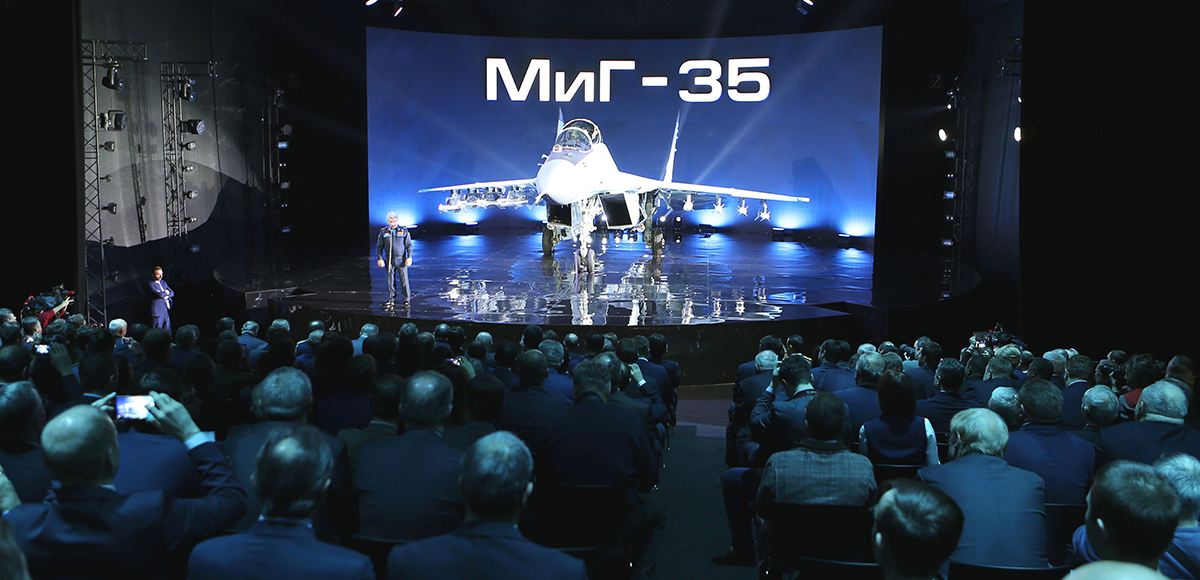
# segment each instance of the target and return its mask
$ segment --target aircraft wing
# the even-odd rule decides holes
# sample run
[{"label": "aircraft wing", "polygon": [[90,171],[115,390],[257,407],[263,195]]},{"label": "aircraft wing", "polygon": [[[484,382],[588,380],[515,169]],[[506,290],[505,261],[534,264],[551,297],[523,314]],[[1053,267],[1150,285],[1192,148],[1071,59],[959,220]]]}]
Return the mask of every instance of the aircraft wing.
[{"label": "aircraft wing", "polygon": [[665,196],[668,206],[676,210],[685,209],[686,202],[689,198],[694,206],[698,209],[710,207],[716,204],[719,199],[726,196],[742,199],[754,199],[767,201],[790,202],[809,202],[810,198],[716,186],[683,183],[670,181],[657,181],[656,187],[660,193]]},{"label": "aircraft wing", "polygon": [[502,181],[480,182],[418,190],[419,193],[449,192],[444,204],[439,204],[439,212],[458,211],[466,209],[499,207],[500,208],[517,207],[536,203],[537,192],[533,179],[515,179]]}]

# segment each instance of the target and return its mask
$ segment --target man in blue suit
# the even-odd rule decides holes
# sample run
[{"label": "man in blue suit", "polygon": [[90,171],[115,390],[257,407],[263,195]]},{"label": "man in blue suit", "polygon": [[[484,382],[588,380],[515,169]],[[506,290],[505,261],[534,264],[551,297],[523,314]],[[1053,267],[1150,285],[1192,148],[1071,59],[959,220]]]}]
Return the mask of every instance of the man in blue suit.
[{"label": "man in blue suit", "polygon": [[1041,379],[1033,379],[1026,382],[1019,392],[1019,401],[1024,410],[1025,424],[1017,431],[1010,433],[1005,459],[1011,466],[1037,473],[1044,481],[1044,496],[1047,503],[1080,505],[1084,503],[1096,466],[1095,448],[1086,441],[1058,428],[1064,397],[1055,385]]},{"label": "man in blue suit", "polygon": [[469,448],[462,460],[462,474],[457,485],[466,501],[467,516],[463,525],[451,533],[393,549],[388,560],[388,578],[398,580],[446,580],[488,578],[493,580],[556,579],[582,579],[587,577],[583,562],[554,550],[536,545],[523,537],[517,527],[522,508],[532,491],[533,460],[527,447],[511,433],[497,432],[480,439]]},{"label": "man in blue suit", "polygon": [[648,345],[650,354],[648,358],[649,361],[664,367],[671,382],[673,392],[677,393],[681,383],[681,369],[679,364],[675,361],[665,358],[668,348],[668,344],[666,338],[660,334],[652,334],[648,340]]},{"label": "man in blue suit", "polygon": [[210,539],[199,544],[191,554],[188,576],[190,580],[273,580],[279,578],[294,580],[375,580],[374,570],[369,558],[351,550],[317,540],[310,521],[331,483],[334,469],[334,457],[322,434],[313,427],[305,424],[284,424],[271,431],[257,456],[253,487],[262,507],[261,516],[247,532]]},{"label": "man in blue suit", "polygon": [[[197,497],[200,491],[200,478],[193,467],[186,447],[176,438],[163,432],[147,422],[133,421],[133,428],[118,435],[118,443],[122,461],[122,469],[115,475],[113,484],[117,491],[124,493],[143,491],[163,491],[174,497],[181,498]],[[136,386],[136,394],[147,395],[152,392],[163,393],[176,400],[182,400],[184,388],[183,379],[175,373],[165,370],[154,370],[141,377]]]},{"label": "man in blue suit", "polygon": [[879,380],[885,369],[885,362],[882,356],[875,353],[866,353],[860,356],[856,364],[855,375],[857,385],[851,388],[840,390],[834,393],[847,404],[849,411],[847,417],[850,427],[851,438],[856,440],[863,423],[879,418],[881,414],[877,389]]},{"label": "man in blue suit", "polygon": [[1183,391],[1169,381],[1159,381],[1143,389],[1141,396],[1134,410],[1135,421],[1115,425],[1101,429],[1096,446],[1100,453],[1101,461],[1124,459],[1151,464],[1166,452],[1182,452],[1200,458],[1200,432],[1184,424],[1188,408],[1188,400]]},{"label": "man in blue suit", "polygon": [[547,376],[542,385],[544,389],[563,398],[570,403],[574,401],[573,381],[568,375],[561,373],[557,370],[563,366],[565,351],[561,344],[553,340],[543,340],[537,348],[544,354],[547,360]]},{"label": "man in blue suit", "polygon": [[942,357],[942,349],[939,343],[930,340],[919,344],[917,350],[918,366],[903,370],[905,374],[909,375],[918,386],[918,399],[925,399],[933,396],[937,391],[934,381],[935,374]]},{"label": "man in blue suit", "polygon": [[436,372],[423,371],[407,380],[401,400],[400,412],[405,422],[405,433],[399,437],[364,445],[360,452],[360,464],[355,483],[360,516],[360,532],[365,535],[385,539],[415,541],[450,532],[463,523],[464,505],[456,483],[461,471],[462,453],[443,441],[442,432],[452,404],[452,387],[449,379]]},{"label": "man in blue suit", "polygon": [[172,559],[180,556],[200,541],[219,534],[246,510],[246,496],[210,435],[200,432],[182,404],[155,392],[148,422],[183,442],[201,479],[202,497],[194,499],[175,499],[161,491],[121,494],[111,487],[120,463],[116,428],[104,412],[87,404],[73,407],[52,420],[42,432],[43,457],[60,486],[42,504],[0,505],[27,560],[31,575],[38,579],[161,578]]},{"label": "man in blue suit", "polygon": [[934,383],[937,390],[931,397],[918,402],[915,410],[917,416],[923,417],[929,420],[935,432],[944,433],[948,432],[950,423],[954,415],[963,410],[980,406],[972,399],[965,399],[959,394],[959,390],[964,380],[964,368],[958,361],[952,358],[943,358],[939,364],[937,371],[934,376]]},{"label": "man in blue suit", "polygon": [[1042,479],[1036,474],[1010,466],[1003,458],[1008,442],[1008,431],[1003,420],[992,411],[985,409],[969,409],[956,414],[950,426],[950,455],[952,460],[945,464],[925,467],[918,472],[918,479],[946,492],[961,508],[965,516],[965,525],[957,547],[950,559],[954,561],[987,566],[1047,567],[1047,534]]},{"label": "man in blue suit", "polygon": [[148,284],[152,296],[151,305],[151,328],[164,328],[170,331],[171,327],[169,314],[175,294],[163,278],[163,269],[159,266],[154,266],[152,277]]},{"label": "man in blue suit", "polygon": [[495,422],[496,429],[515,433],[529,448],[540,448],[541,439],[550,418],[565,410],[570,403],[561,397],[544,389],[542,384],[548,372],[546,356],[536,349],[526,351],[519,356],[515,364],[515,371],[520,380],[519,386],[507,393],[500,413]]},{"label": "man in blue suit", "polygon": [[1068,360],[1066,371],[1066,388],[1062,390],[1064,404],[1061,422],[1062,429],[1073,430],[1083,428],[1085,424],[1081,408],[1084,394],[1092,387],[1090,380],[1094,378],[1096,364],[1086,355],[1075,355]]},{"label": "man in blue suit", "polygon": [[855,386],[855,372],[838,366],[840,363],[849,359],[850,353],[848,342],[829,339],[823,343],[819,350],[819,357],[821,364],[812,369],[814,385],[818,390],[828,392],[835,392]]}]

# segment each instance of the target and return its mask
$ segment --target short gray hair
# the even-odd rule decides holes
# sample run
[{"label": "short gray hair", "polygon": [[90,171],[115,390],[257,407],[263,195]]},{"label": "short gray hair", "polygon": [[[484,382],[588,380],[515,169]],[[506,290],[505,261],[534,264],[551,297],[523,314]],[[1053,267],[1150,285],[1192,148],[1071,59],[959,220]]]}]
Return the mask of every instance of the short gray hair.
[{"label": "short gray hair", "polygon": [[478,440],[468,448],[462,459],[461,474],[459,482],[461,492],[470,509],[486,519],[497,520],[510,517],[522,504],[527,486],[532,481],[533,459],[527,447],[518,437],[507,431],[497,431]]},{"label": "short gray hair", "polygon": [[1057,349],[1044,353],[1043,358],[1051,362],[1054,366],[1054,370],[1055,374],[1060,374],[1065,371],[1068,360],[1068,358],[1062,349]]},{"label": "short gray hair", "polygon": [[1108,386],[1098,385],[1087,390],[1083,395],[1081,407],[1082,411],[1089,423],[1105,426],[1114,422],[1118,417],[1120,410],[1120,404],[1117,396]]},{"label": "short gray hair", "polygon": [[862,354],[873,353],[877,352],[877,348],[873,344],[867,343],[862,343],[857,349],[857,354],[862,355]]},{"label": "short gray hair", "polygon": [[1159,381],[1143,389],[1138,403],[1144,405],[1146,412],[1175,419],[1182,419],[1186,416],[1188,409],[1187,397],[1182,389],[1167,381]]},{"label": "short gray hair", "polygon": [[370,323],[366,323],[361,326],[360,332],[360,336],[365,337],[372,337],[378,335],[379,329],[377,325]]},{"label": "short gray hair", "polygon": [[387,220],[397,219],[398,221],[398,215],[397,213],[393,211],[394,212],[388,212],[385,216]]},{"label": "short gray hair", "polygon": [[1200,514],[1200,460],[1185,453],[1175,452],[1163,456],[1155,462],[1154,469],[1162,477],[1176,490],[1181,502],[1181,519],[1195,520]]},{"label": "short gray hair", "polygon": [[774,352],[769,350],[765,350],[758,353],[755,358],[755,367],[757,371],[774,370],[778,362],[778,355]]},{"label": "short gray hair", "polygon": [[479,332],[476,337],[475,340],[483,344],[490,350],[493,344],[493,338],[491,334],[487,332]]},{"label": "short gray hair", "polygon": [[121,318],[117,318],[110,321],[108,325],[109,331],[116,332],[120,331],[127,330],[128,326],[127,322]]},{"label": "short gray hair", "polygon": [[549,367],[554,368],[558,368],[562,363],[564,358],[565,352],[563,345],[553,340],[543,340],[538,346],[538,350],[542,352],[545,356]]},{"label": "short gray hair", "polygon": [[861,382],[860,377],[866,378],[870,382],[874,383],[878,381],[885,369],[885,359],[877,353],[873,352],[861,354],[856,362],[855,369],[856,381]]},{"label": "short gray hair", "polygon": [[419,427],[428,427],[444,422],[449,414],[452,400],[452,383],[445,375],[432,371],[423,371],[415,374],[407,380],[402,391],[400,412],[403,419]]},{"label": "short gray hair", "polygon": [[269,328],[273,330],[277,329],[281,329],[285,331],[290,331],[290,322],[285,319],[274,319],[271,324]]},{"label": "short gray hair", "polygon": [[293,367],[282,367],[271,372],[253,391],[253,409],[256,417],[260,419],[293,420],[301,419],[308,411],[312,403],[312,388],[311,381],[305,373]]},{"label": "short gray hair", "polygon": [[242,326],[241,330],[241,334],[249,333],[256,336],[259,329],[259,326],[256,322],[247,320]]},{"label": "short gray hair", "polygon": [[312,331],[308,336],[307,341],[309,344],[314,346],[319,344],[322,340],[324,336],[325,331],[318,329]]},{"label": "short gray hair", "polygon": [[1008,440],[1008,431],[1002,418],[991,410],[978,408],[961,411],[953,416],[950,426],[951,447],[956,458],[972,453],[978,453],[989,456],[1001,457],[1005,454]]},{"label": "short gray hair", "polygon": [[997,387],[993,391],[986,407],[999,416],[1010,427],[1014,428],[1019,426],[1024,416],[1024,410],[1019,400],[1019,393],[1011,387]]}]

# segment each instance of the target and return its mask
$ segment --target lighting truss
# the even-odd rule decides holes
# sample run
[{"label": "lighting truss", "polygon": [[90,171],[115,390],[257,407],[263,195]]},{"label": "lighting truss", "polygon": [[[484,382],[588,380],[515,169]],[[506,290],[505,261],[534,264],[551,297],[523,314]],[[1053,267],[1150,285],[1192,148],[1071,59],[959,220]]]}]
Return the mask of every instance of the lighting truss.
[{"label": "lighting truss", "polygon": [[77,282],[80,295],[84,297],[84,314],[89,324],[100,325],[107,324],[107,299],[105,282],[109,275],[105,254],[105,239],[102,227],[101,181],[99,161],[101,122],[98,88],[98,78],[107,71],[106,64],[114,62],[148,60],[148,45],[143,42],[117,41],[86,39],[81,42],[83,122],[84,197],[83,202],[83,268]]},{"label": "lighting truss", "polygon": [[975,235],[979,141],[977,131],[977,94],[978,80],[973,77],[934,76],[931,88],[948,93],[954,104],[956,138],[952,157],[947,151],[948,175],[953,181],[952,195],[942,194],[946,208],[946,217],[948,236],[943,238],[942,255],[942,297],[956,295],[961,291],[964,278],[964,268],[975,261]]},{"label": "lighting truss", "polygon": [[166,228],[173,266],[177,272],[186,277],[186,263],[190,247],[188,240],[188,224],[194,221],[186,214],[187,192],[184,167],[188,166],[184,159],[186,129],[183,125],[187,119],[183,112],[183,99],[179,90],[182,83],[202,77],[216,77],[215,62],[160,62],[160,88],[162,104],[162,132],[164,167]]}]

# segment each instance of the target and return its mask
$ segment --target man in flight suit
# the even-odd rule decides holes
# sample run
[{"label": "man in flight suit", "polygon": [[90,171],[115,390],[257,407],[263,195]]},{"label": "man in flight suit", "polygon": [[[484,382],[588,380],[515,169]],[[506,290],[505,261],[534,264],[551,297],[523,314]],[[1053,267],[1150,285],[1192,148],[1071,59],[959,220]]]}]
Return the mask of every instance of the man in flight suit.
[{"label": "man in flight suit", "polygon": [[406,228],[398,226],[398,215],[394,212],[388,212],[387,217],[388,225],[381,230],[378,236],[377,245],[378,267],[388,268],[387,283],[389,300],[385,305],[394,307],[397,296],[397,283],[402,285],[405,298],[403,304],[408,307],[411,296],[407,267],[412,264],[412,239]]}]

